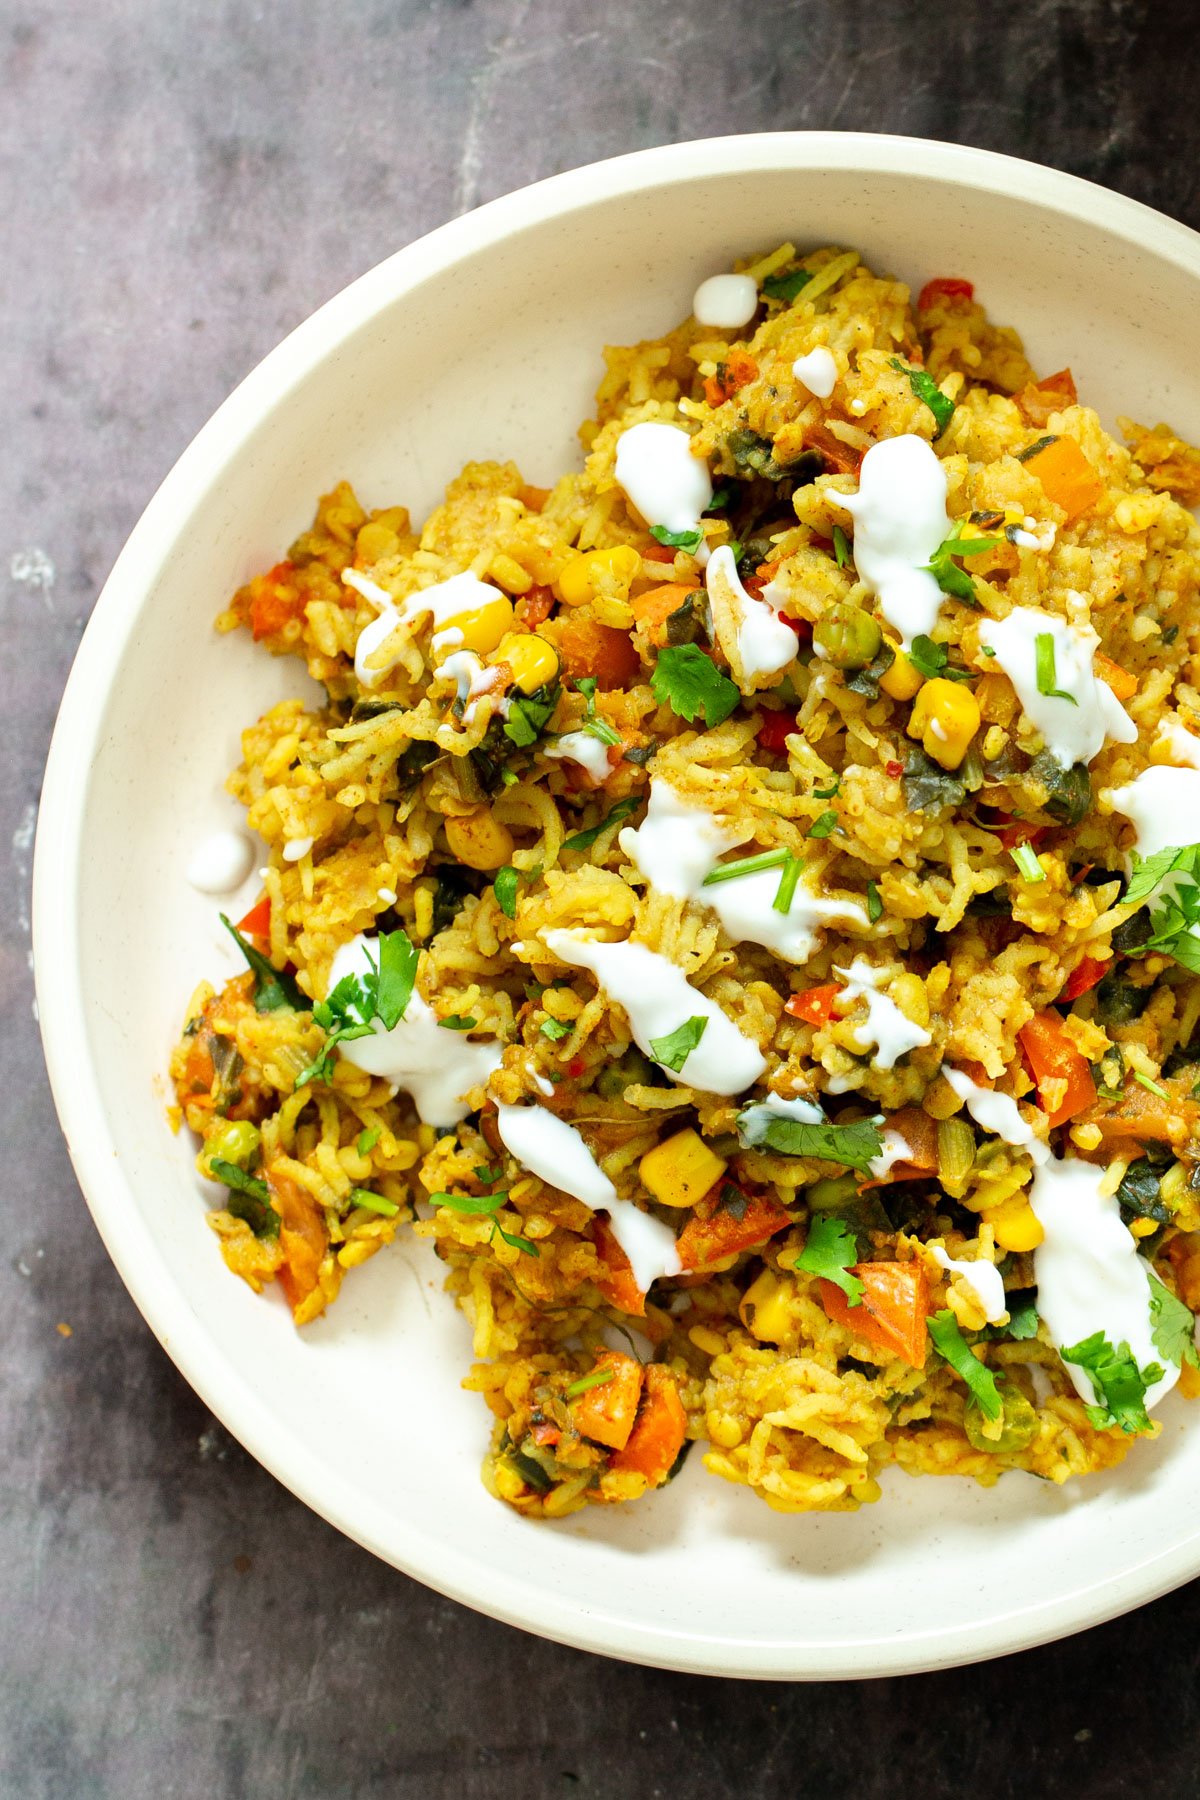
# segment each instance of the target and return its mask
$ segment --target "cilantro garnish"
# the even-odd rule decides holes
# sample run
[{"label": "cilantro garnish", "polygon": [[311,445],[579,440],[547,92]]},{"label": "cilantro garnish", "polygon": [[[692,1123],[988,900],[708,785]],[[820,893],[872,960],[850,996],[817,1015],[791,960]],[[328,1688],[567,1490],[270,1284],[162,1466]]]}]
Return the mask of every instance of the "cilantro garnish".
[{"label": "cilantro garnish", "polygon": [[826,1120],[807,1122],[783,1116],[765,1104],[755,1102],[738,1114],[737,1125],[744,1147],[838,1163],[848,1168],[867,1170],[872,1159],[881,1155],[882,1139],[876,1124],[868,1119],[845,1125],[833,1124]]},{"label": "cilantro garnish", "polygon": [[1148,1263],[1147,1272],[1150,1288],[1150,1304],[1153,1342],[1166,1361],[1176,1366],[1186,1361],[1196,1367],[1200,1366],[1200,1360],[1195,1341],[1195,1317],[1185,1303],[1169,1290]]},{"label": "cilantro garnish", "polygon": [[717,670],[710,658],[694,645],[680,645],[661,648],[651,678],[651,686],[656,700],[669,705],[675,713],[690,723],[702,714],[705,725],[711,729],[729,717],[739,702],[740,694],[734,682]]},{"label": "cilantro garnish", "polygon": [[501,1226],[496,1216],[508,1196],[507,1191],[499,1190],[487,1194],[476,1196],[459,1195],[440,1191],[429,1195],[430,1203],[435,1206],[444,1206],[465,1215],[490,1217],[492,1221],[491,1242],[498,1236],[511,1247],[535,1258],[541,1256],[538,1247],[524,1237],[507,1231]]},{"label": "cilantro garnish", "polygon": [[808,838],[821,839],[829,837],[836,828],[838,821],[838,815],[835,809],[827,809],[820,814],[810,827],[807,834]]},{"label": "cilantro garnish", "polygon": [[450,1014],[438,1020],[440,1028],[456,1031],[468,1031],[477,1027],[478,1021],[475,1017]]},{"label": "cilantro garnish", "polygon": [[362,1187],[352,1187],[348,1197],[349,1203],[355,1207],[389,1218],[398,1216],[400,1208],[396,1202]]},{"label": "cilantro garnish", "polygon": [[685,1021],[664,1037],[650,1039],[650,1052],[656,1062],[675,1073],[680,1073],[688,1058],[700,1042],[707,1028],[708,1020],[706,1016],[694,1016]]},{"label": "cilantro garnish", "polygon": [[973,678],[970,671],[949,667],[947,646],[922,633],[914,638],[907,654],[920,674],[927,679],[940,678],[967,682]]},{"label": "cilantro garnish", "polygon": [[519,748],[528,748],[535,744],[554,712],[561,690],[558,681],[542,686],[528,696],[513,695],[510,701],[510,711],[503,728],[505,736]]},{"label": "cilantro garnish", "polygon": [[851,549],[844,530],[839,524],[833,525],[832,539],[836,563],[839,568],[846,567],[851,557]]},{"label": "cilantro garnish", "polygon": [[877,883],[873,880],[869,880],[867,884],[867,916],[870,923],[877,922],[883,912],[883,904]]},{"label": "cilantro garnish", "polygon": [[224,913],[219,913],[220,921],[230,933],[255,977],[253,997],[256,1012],[267,1013],[279,1010],[304,1011],[308,1003],[290,975],[275,968],[268,958],[247,941]]},{"label": "cilantro garnish", "polygon": [[551,1041],[557,1042],[570,1035],[572,1028],[571,1026],[548,1015],[541,1023],[539,1029],[541,1034]]},{"label": "cilantro garnish", "polygon": [[497,905],[507,918],[515,919],[517,891],[520,877],[514,867],[507,865],[496,871],[493,882],[493,890]]},{"label": "cilantro garnish", "polygon": [[297,1090],[314,1080],[329,1081],[333,1065],[333,1057],[340,1044],[371,1034],[377,1019],[387,1032],[395,1028],[407,1008],[414,986],[419,953],[402,928],[378,937],[378,960],[362,978],[353,973],[342,978],[325,999],[313,1006],[313,1019],[327,1034],[317,1057],[297,1077],[295,1086]]},{"label": "cilantro garnish", "polygon": [[583,850],[591,847],[597,840],[602,832],[630,815],[640,803],[639,798],[635,796],[620,802],[595,826],[566,838],[560,847],[564,850]]},{"label": "cilantro garnish", "polygon": [[943,591],[972,605],[976,600],[975,588],[971,577],[953,561],[953,557],[968,557],[981,554],[996,547],[1002,541],[994,538],[981,537],[964,540],[962,534],[967,521],[959,520],[954,523],[950,536],[938,546],[926,567],[934,576]]},{"label": "cilantro garnish", "polygon": [[774,868],[786,866],[791,853],[787,849],[778,848],[717,865],[703,878],[702,886],[714,885]]},{"label": "cilantro garnish", "polygon": [[705,513],[718,512],[727,508],[734,496],[733,486],[725,485],[715,491],[708,505],[705,509]]},{"label": "cilantro garnish", "polygon": [[258,1239],[274,1239],[278,1237],[281,1223],[280,1215],[270,1203],[268,1184],[264,1179],[251,1176],[238,1166],[223,1159],[213,1157],[208,1165],[213,1178],[224,1183],[229,1191],[226,1209],[231,1215],[244,1221]]},{"label": "cilantro garnish", "polygon": [[1087,1417],[1098,1430],[1116,1427],[1130,1435],[1149,1431],[1150,1423],[1145,1404],[1146,1390],[1162,1378],[1165,1370],[1157,1363],[1139,1369],[1128,1342],[1123,1341],[1115,1348],[1101,1329],[1077,1344],[1059,1349],[1062,1360],[1082,1368],[1090,1380],[1098,1404],[1086,1406]]},{"label": "cilantro garnish", "polygon": [[817,1217],[812,1220],[804,1249],[796,1260],[795,1267],[834,1282],[845,1294],[852,1305],[859,1304],[865,1284],[849,1271],[858,1260],[855,1236],[842,1219],[830,1215]]},{"label": "cilantro garnish", "polygon": [[987,1419],[994,1422],[1003,1413],[1003,1403],[992,1371],[974,1356],[964,1337],[953,1312],[947,1308],[928,1318],[927,1323],[930,1336],[939,1354],[965,1382],[972,1396]]},{"label": "cilantro garnish", "polygon": [[703,531],[697,528],[674,531],[663,525],[650,526],[650,534],[662,546],[681,549],[690,554],[694,554],[703,540]]},{"label": "cilantro garnish", "polygon": [[812,797],[822,799],[834,798],[840,791],[841,782],[839,777],[835,777],[829,787],[816,787],[812,789]]},{"label": "cilantro garnish", "polygon": [[1151,933],[1146,942],[1136,947],[1136,953],[1157,950],[1167,954],[1194,973],[1200,973],[1200,844],[1178,848],[1167,848],[1146,859],[1134,858],[1134,872],[1123,897],[1124,903],[1138,905],[1149,899]]},{"label": "cilantro garnish", "polygon": [[1037,689],[1042,696],[1059,698],[1077,707],[1078,703],[1077,697],[1056,686],[1056,656],[1054,636],[1051,632],[1037,633],[1035,640],[1035,668]]},{"label": "cilantro garnish", "polygon": [[766,277],[761,284],[761,291],[764,296],[791,305],[805,286],[813,279],[813,272],[800,268],[783,275],[776,274]]},{"label": "cilantro garnish", "polygon": [[373,1126],[364,1129],[359,1135],[356,1141],[356,1151],[359,1156],[366,1157],[379,1141],[381,1134],[381,1127]]},{"label": "cilantro garnish", "polygon": [[913,395],[928,407],[934,417],[936,425],[935,438],[940,437],[952,419],[956,404],[942,392],[929,374],[923,369],[907,365],[898,355],[889,359],[891,367],[907,376]]},{"label": "cilantro garnish", "polygon": [[604,720],[596,716],[596,694],[598,682],[596,677],[582,677],[577,680],[576,685],[577,691],[584,695],[586,707],[585,719],[582,729],[607,745],[614,745],[620,743],[620,735]]}]

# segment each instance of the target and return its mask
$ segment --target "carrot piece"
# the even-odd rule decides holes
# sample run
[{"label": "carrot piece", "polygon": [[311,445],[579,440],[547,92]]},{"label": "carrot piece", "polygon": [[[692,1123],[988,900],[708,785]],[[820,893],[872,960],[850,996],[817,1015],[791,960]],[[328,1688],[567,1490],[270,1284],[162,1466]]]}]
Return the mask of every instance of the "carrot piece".
[{"label": "carrot piece", "polygon": [[674,1465],[685,1442],[687,1418],[674,1377],[663,1365],[651,1364],[645,1369],[642,1401],[628,1442],[610,1460],[610,1469],[642,1474],[651,1486],[661,1485]]},{"label": "carrot piece", "polygon": [[873,1346],[898,1357],[916,1369],[924,1366],[926,1355],[926,1318],[929,1301],[929,1285],[924,1269],[916,1263],[862,1263],[851,1271],[865,1286],[860,1303],[852,1306],[840,1287],[822,1278],[817,1284],[826,1315]]},{"label": "carrot piece", "polygon": [[705,379],[705,399],[710,406],[718,406],[728,399],[758,374],[758,365],[754,358],[746,352],[735,348],[718,367],[715,375]]},{"label": "carrot piece", "polygon": [[901,1109],[886,1119],[884,1128],[897,1131],[909,1147],[910,1155],[893,1166],[893,1173],[898,1176],[929,1173],[938,1168],[937,1123],[923,1108],[914,1106]]},{"label": "carrot piece", "polygon": [[1097,1124],[1110,1154],[1113,1141],[1125,1139],[1141,1144],[1147,1142],[1183,1142],[1192,1128],[1199,1110],[1193,1100],[1172,1093],[1166,1100],[1137,1084],[1131,1084],[1118,1102],[1096,1102],[1085,1116],[1085,1122]]},{"label": "carrot piece", "polygon": [[918,297],[917,308],[919,312],[927,310],[940,299],[963,298],[969,301],[973,299],[974,287],[970,281],[960,278],[932,278],[922,289]]},{"label": "carrot piece", "polygon": [[1051,414],[1077,402],[1077,393],[1071,370],[1067,368],[1027,385],[1016,393],[1013,397],[1026,422],[1038,429],[1045,427]]},{"label": "carrot piece", "polygon": [[602,624],[593,618],[574,612],[559,620],[558,646],[568,675],[575,681],[581,676],[593,676],[602,692],[630,686],[639,677],[641,665],[637,652],[625,631]]},{"label": "carrot piece", "polygon": [[633,598],[630,603],[638,629],[654,644],[660,645],[666,641],[666,621],[685,604],[690,596],[698,591],[697,585],[671,582],[652,588]]},{"label": "carrot piece", "polygon": [[828,1023],[832,1015],[834,1004],[841,990],[839,984],[828,984],[814,987],[791,995],[785,1003],[784,1011],[791,1016],[799,1018],[817,1027],[822,1027]]},{"label": "carrot piece", "polygon": [[631,1263],[604,1216],[597,1214],[593,1226],[593,1239],[599,1264],[594,1283],[607,1303],[631,1315],[642,1317],[645,1313],[645,1293],[640,1289],[634,1276]]},{"label": "carrot piece", "polygon": [[545,622],[553,610],[556,603],[555,597],[550,587],[535,584],[515,603],[515,614],[517,621],[525,630],[532,631]]},{"label": "carrot piece", "polygon": [[720,1205],[705,1218],[694,1212],[676,1242],[682,1267],[687,1270],[705,1267],[763,1243],[791,1224],[790,1215],[772,1199],[742,1193],[739,1189],[736,1209]]},{"label": "carrot piece", "polygon": [[285,561],[274,566],[267,574],[253,578],[250,584],[250,620],[254,641],[276,634],[289,622],[303,612],[305,601],[294,581],[295,571],[293,565]]},{"label": "carrot piece", "polygon": [[1056,1013],[1049,1011],[1038,1014],[1019,1030],[1018,1036],[1038,1089],[1039,1102],[1052,1127],[1060,1125],[1091,1106],[1097,1098],[1095,1084],[1087,1061],[1073,1043]]},{"label": "carrot piece", "polygon": [[328,1237],[321,1209],[312,1195],[295,1180],[281,1171],[267,1167],[266,1176],[270,1198],[281,1219],[279,1241],[284,1260],[277,1274],[287,1299],[295,1314],[317,1285],[320,1266],[328,1247]]},{"label": "carrot piece", "polygon": [[1116,698],[1122,702],[1133,697],[1138,692],[1139,680],[1114,661],[1098,650],[1094,655],[1093,666],[1095,674],[1108,685]]},{"label": "carrot piece", "polygon": [[271,903],[269,897],[264,895],[244,916],[237,924],[237,929],[244,934],[266,938],[270,934]]},{"label": "carrot piece", "polygon": [[1062,508],[1069,523],[1091,508],[1104,492],[1104,484],[1074,439],[1059,436],[1027,459],[1025,465],[1040,481],[1048,499]]},{"label": "carrot piece", "polygon": [[1113,966],[1111,961],[1102,961],[1084,956],[1068,978],[1059,996],[1061,1001],[1072,1001],[1091,990],[1100,982]]},{"label": "carrot piece", "polygon": [[643,1383],[643,1368],[636,1359],[622,1352],[602,1351],[596,1358],[594,1371],[612,1369],[612,1378],[602,1385],[591,1387],[570,1402],[573,1421],[581,1435],[620,1452],[625,1448],[633,1430]]}]

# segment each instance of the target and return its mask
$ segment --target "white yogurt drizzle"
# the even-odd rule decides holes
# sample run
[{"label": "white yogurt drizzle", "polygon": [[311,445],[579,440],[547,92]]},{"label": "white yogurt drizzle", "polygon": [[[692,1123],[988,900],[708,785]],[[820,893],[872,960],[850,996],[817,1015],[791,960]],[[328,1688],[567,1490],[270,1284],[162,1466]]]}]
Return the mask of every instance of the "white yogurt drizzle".
[{"label": "white yogurt drizzle", "polygon": [[1166,742],[1172,755],[1186,767],[1158,764],[1149,766],[1130,783],[1110,791],[1111,804],[1134,824],[1137,852],[1146,858],[1166,849],[1181,847],[1200,838],[1200,739],[1175,721],[1160,727],[1160,741]]},{"label": "white yogurt drizzle", "polygon": [[837,363],[831,351],[826,346],[817,346],[806,354],[796,359],[793,364],[792,374],[805,385],[814,396],[826,401],[832,394],[838,377]]},{"label": "white yogurt drizzle", "polygon": [[997,1267],[984,1259],[958,1259],[950,1257],[941,1244],[933,1244],[928,1247],[935,1261],[945,1270],[960,1277],[971,1291],[984,1313],[988,1323],[995,1323],[1008,1315],[1003,1280]]},{"label": "white yogurt drizzle", "polygon": [[746,274],[722,273],[710,277],[700,283],[693,297],[692,312],[698,324],[717,328],[738,328],[752,321],[759,304],[758,286],[754,278]]},{"label": "white yogurt drizzle", "polygon": [[739,578],[733,553],[726,544],[713,552],[706,568],[706,587],[710,595],[717,589],[737,621],[737,644],[739,657],[746,677],[750,679],[778,674],[796,658],[799,642],[797,635],[777,614],[769,599],[757,599],[746,590]]},{"label": "white yogurt drizzle", "polygon": [[[1044,739],[1047,749],[1064,767],[1091,762],[1107,741],[1131,743],[1137,739],[1137,728],[1108,685],[1093,672],[1093,659],[1100,640],[1093,630],[1076,627],[1061,618],[1035,608],[1017,607],[1003,620],[988,622],[980,631],[981,642],[995,651],[995,661],[1014,685],[1023,713]],[[1054,649],[1054,685],[1071,699],[1040,693],[1037,681],[1037,638],[1049,634]]]},{"label": "white yogurt drizzle", "polygon": [[943,1063],[941,1074],[957,1096],[964,1101],[970,1114],[981,1127],[1011,1145],[1027,1149],[1034,1162],[1044,1162],[1051,1152],[1037,1137],[1032,1127],[1022,1116],[1013,1098],[977,1084],[963,1072]]},{"label": "white yogurt drizzle", "polygon": [[615,478],[629,500],[648,525],[661,525],[674,532],[698,530],[702,514],[711,502],[713,493],[708,463],[690,453],[691,436],[682,428],[659,422],[648,421],[630,427],[620,435],[616,447]]},{"label": "white yogurt drizzle", "polygon": [[854,520],[854,561],[860,577],[869,591],[878,595],[883,616],[899,633],[906,649],[917,635],[930,634],[938,617],[943,594],[927,565],[952,528],[946,510],[947,481],[944,467],[928,443],[916,434],[903,434],[872,446],[863,458],[858,492],[850,496],[827,490],[827,501],[849,512]]},{"label": "white yogurt drizzle", "polygon": [[245,833],[234,830],[222,830],[209,835],[198,844],[187,865],[186,879],[193,888],[204,894],[220,895],[233,893],[249,877],[255,861],[254,845]]},{"label": "white yogurt drizzle", "polygon": [[653,1058],[652,1040],[666,1037],[691,1018],[704,1018],[705,1031],[678,1071],[664,1070],[672,1081],[726,1097],[743,1092],[763,1075],[767,1063],[756,1043],[742,1032],[716,1003],[699,992],[666,956],[630,942],[606,943],[571,930],[557,929],[545,933],[545,945],[563,962],[590,970],[607,996],[625,1010],[634,1039],[645,1054]]},{"label": "white yogurt drizzle", "polygon": [[284,860],[291,863],[298,862],[310,853],[316,840],[311,836],[286,840],[283,846],[282,853]]},{"label": "white yogurt drizzle", "polygon": [[871,1175],[878,1180],[884,1178],[897,1163],[911,1160],[912,1154],[911,1148],[901,1133],[892,1127],[884,1130],[881,1136],[881,1152],[869,1161],[868,1166]]},{"label": "white yogurt drizzle", "polygon": [[[440,1126],[458,1124],[471,1110],[462,1097],[485,1082],[502,1062],[502,1049],[497,1039],[472,1041],[439,1025],[436,1015],[415,988],[403,1016],[390,1032],[378,1018],[372,1022],[372,1035],[342,1043],[338,1049],[345,1060],[409,1093],[423,1122]],[[378,964],[379,938],[360,934],[337,952],[329,975],[329,990],[350,973],[362,979]]]},{"label": "white yogurt drizzle", "polygon": [[[434,630],[431,647],[435,652],[452,648],[463,640],[461,630],[447,622],[488,602],[506,598],[499,589],[483,582],[467,571],[409,595],[398,607],[384,589],[354,569],[343,570],[343,581],[380,609],[379,615],[360,632],[355,649],[355,672],[361,686],[372,688],[379,685],[402,658],[404,641],[413,628],[426,614],[431,614]],[[387,656],[381,656],[387,641],[404,630]]]},{"label": "white yogurt drizzle", "polygon": [[872,1058],[872,1066],[885,1071],[892,1069],[900,1056],[915,1048],[928,1045],[932,1040],[929,1032],[908,1019],[894,1002],[879,990],[882,975],[862,958],[857,958],[848,969],[835,968],[835,972],[844,978],[846,984],[838,997],[838,1007],[847,1007],[860,998],[866,1001],[867,1018],[853,1033],[855,1041],[865,1049],[876,1045],[877,1055]]},{"label": "white yogurt drizzle", "polygon": [[542,746],[543,753],[547,758],[572,761],[586,772],[597,785],[602,784],[612,772],[608,746],[593,734],[583,729],[559,735],[553,742]]},{"label": "white yogurt drizzle", "polygon": [[[1146,1406],[1151,1407],[1175,1385],[1180,1372],[1154,1344],[1148,1269],[1121,1217],[1117,1197],[1101,1192],[1104,1170],[1075,1157],[1050,1158],[1038,1168],[1028,1197],[1046,1236],[1033,1255],[1038,1311],[1056,1348],[1071,1347],[1101,1329],[1115,1350],[1126,1341],[1140,1370],[1155,1362],[1166,1369],[1165,1375],[1146,1390]],[[1079,1396],[1091,1405],[1104,1402],[1085,1370],[1068,1362],[1066,1368]]]},{"label": "white yogurt drizzle", "polygon": [[479,699],[504,681],[504,672],[502,667],[487,668],[474,652],[459,649],[447,657],[440,667],[440,674],[456,682],[456,700],[462,708],[462,719],[464,726],[471,726],[477,713]]},{"label": "white yogurt drizzle", "polygon": [[599,1166],[578,1129],[539,1105],[498,1105],[498,1131],[506,1147],[523,1166],[558,1189],[578,1199],[593,1210],[607,1213],[614,1236],[628,1259],[640,1291],[647,1292],[655,1280],[682,1272],[674,1233],[668,1225],[619,1197],[614,1186]]},{"label": "white yogurt drizzle", "polygon": [[759,943],[789,963],[805,963],[818,947],[818,927],[836,921],[868,925],[867,914],[856,902],[815,895],[800,881],[787,914],[774,909],[781,871],[773,868],[704,887],[705,877],[715,868],[722,853],[745,841],[741,834],[727,832],[709,812],[686,802],[664,778],[653,777],[647,814],[640,827],[624,827],[618,840],[621,850],[632,860],[654,890],[712,909],[731,941]]}]

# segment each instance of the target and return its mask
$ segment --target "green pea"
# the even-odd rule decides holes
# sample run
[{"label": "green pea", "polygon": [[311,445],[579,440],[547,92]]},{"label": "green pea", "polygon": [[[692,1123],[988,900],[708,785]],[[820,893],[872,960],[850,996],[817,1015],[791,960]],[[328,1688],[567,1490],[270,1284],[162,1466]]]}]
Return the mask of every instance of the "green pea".
[{"label": "green pea", "polygon": [[814,624],[813,644],[826,660],[841,670],[853,670],[866,667],[876,655],[882,644],[882,632],[876,620],[862,608],[847,602],[837,602]]},{"label": "green pea", "polygon": [[1003,1405],[999,1436],[985,1435],[985,1427],[992,1429],[973,1397],[968,1399],[964,1417],[964,1430],[968,1440],[976,1450],[997,1454],[1018,1452],[1027,1448],[1038,1434],[1039,1422],[1035,1409],[1009,1376],[1001,1374],[996,1379]]},{"label": "green pea", "polygon": [[822,1178],[804,1190],[804,1198],[810,1209],[822,1211],[837,1210],[856,1196],[858,1176],[847,1174],[842,1176]]},{"label": "green pea", "polygon": [[254,1124],[248,1121],[227,1121],[206,1140],[204,1147],[205,1160],[210,1163],[215,1159],[224,1161],[244,1170],[248,1168],[258,1153],[261,1140],[260,1132]]}]

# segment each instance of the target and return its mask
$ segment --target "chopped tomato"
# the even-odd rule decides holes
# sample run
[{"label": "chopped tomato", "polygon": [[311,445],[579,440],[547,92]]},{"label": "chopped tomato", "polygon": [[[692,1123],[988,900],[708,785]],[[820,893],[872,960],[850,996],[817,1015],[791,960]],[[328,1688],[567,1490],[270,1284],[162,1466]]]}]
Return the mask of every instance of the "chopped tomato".
[{"label": "chopped tomato", "polygon": [[1039,1102],[1052,1127],[1061,1125],[1093,1104],[1097,1098],[1095,1084],[1088,1062],[1073,1043],[1057,1013],[1049,1011],[1038,1014],[1019,1030],[1018,1036],[1038,1090]]},{"label": "chopped tomato", "polygon": [[303,612],[305,601],[295,582],[295,568],[286,560],[272,568],[267,574],[256,577],[250,583],[250,622],[255,641],[278,633],[284,626]]},{"label": "chopped tomato", "polygon": [[917,301],[918,312],[927,310],[940,299],[963,298],[969,301],[973,299],[974,289],[970,281],[960,278],[947,277],[931,279],[921,290]]},{"label": "chopped tomato", "polygon": [[781,621],[794,631],[803,643],[812,640],[813,630],[812,622],[794,617],[781,610],[778,615]]},{"label": "chopped tomato", "polygon": [[1025,467],[1039,479],[1048,499],[1062,508],[1069,523],[1090,509],[1103,494],[1103,483],[1075,440],[1068,437],[1057,437],[1026,459]]},{"label": "chopped tomato", "polygon": [[686,1270],[706,1267],[763,1243],[791,1224],[790,1215],[773,1200],[739,1191],[734,1206],[720,1205],[705,1218],[694,1212],[676,1241],[682,1267]]},{"label": "chopped tomato", "polygon": [[552,1447],[561,1441],[561,1430],[550,1421],[545,1419],[541,1419],[531,1425],[530,1434],[536,1444],[540,1447]]},{"label": "chopped tomato", "polygon": [[656,540],[651,540],[650,544],[641,548],[640,553],[644,561],[673,562],[676,552],[674,547],[661,544]]},{"label": "chopped tomato", "polygon": [[605,625],[590,616],[581,615],[582,609],[559,618],[558,645],[567,674],[576,682],[580,676],[594,676],[601,691],[628,687],[638,679],[642,664],[626,631]]},{"label": "chopped tomato", "polygon": [[1070,975],[1059,996],[1061,1001],[1072,1001],[1091,990],[1100,982],[1113,966],[1111,961],[1102,961],[1084,956]]},{"label": "chopped tomato", "polygon": [[298,1182],[280,1170],[268,1166],[266,1176],[271,1201],[281,1220],[279,1241],[284,1260],[277,1274],[294,1314],[317,1286],[320,1267],[329,1243],[322,1210],[311,1193]]},{"label": "chopped tomato", "polygon": [[822,1027],[828,1023],[832,1015],[834,1004],[842,988],[837,983],[814,987],[791,995],[785,1003],[784,1011],[817,1027]]},{"label": "chopped tomato", "polygon": [[769,755],[781,757],[787,754],[786,738],[797,730],[797,717],[787,712],[770,712],[764,714],[756,735],[758,746]]},{"label": "chopped tomato", "polygon": [[595,1278],[596,1286],[607,1303],[631,1315],[644,1316],[646,1295],[638,1286],[629,1259],[617,1240],[604,1214],[597,1214],[593,1226],[593,1239],[600,1267]]},{"label": "chopped tomato", "polygon": [[1053,828],[1049,826],[1034,826],[1021,821],[1013,821],[1002,828],[998,833],[1000,845],[1006,850],[1010,850],[1023,843],[1028,843],[1035,846]]},{"label": "chopped tomato", "polygon": [[556,603],[555,596],[549,587],[535,584],[515,604],[516,621],[526,630],[533,631],[549,617]]},{"label": "chopped tomato", "polygon": [[609,1468],[642,1474],[651,1486],[658,1486],[666,1479],[678,1458],[686,1436],[687,1418],[677,1385],[671,1373],[661,1365],[651,1364],[645,1369],[642,1399],[632,1431],[625,1446],[612,1457]]},{"label": "chopped tomato", "polygon": [[1122,702],[1131,698],[1137,693],[1139,684],[1138,678],[1128,672],[1117,663],[1098,650],[1094,656],[1093,666],[1095,674],[1108,686],[1118,700]]},{"label": "chopped tomato", "polygon": [[1014,399],[1025,420],[1036,428],[1045,427],[1051,414],[1077,402],[1077,393],[1071,370],[1066,368],[1025,387],[1014,395]]},{"label": "chopped tomato", "polygon": [[705,399],[710,406],[718,406],[728,399],[758,374],[758,365],[754,358],[745,351],[732,349],[724,362],[718,364],[716,375],[705,379]]},{"label": "chopped tomato", "polygon": [[894,759],[890,759],[885,763],[886,772],[892,779],[898,779],[903,775],[904,767],[900,761]]},{"label": "chopped tomato", "polygon": [[650,589],[630,601],[637,628],[652,644],[661,645],[667,641],[667,621],[686,604],[690,597],[699,591],[696,584],[670,582]]},{"label": "chopped tomato", "polygon": [[643,1383],[643,1368],[636,1359],[622,1352],[602,1350],[596,1358],[594,1371],[612,1370],[612,1377],[602,1384],[590,1387],[569,1403],[574,1424],[581,1435],[618,1451],[625,1449],[633,1430]]},{"label": "chopped tomato", "polygon": [[822,1304],[828,1316],[866,1342],[920,1369],[925,1364],[929,1294],[928,1280],[923,1267],[915,1263],[861,1263],[851,1271],[865,1286],[860,1302],[852,1307],[841,1287],[822,1278],[817,1282]]},{"label": "chopped tomato", "polygon": [[237,924],[237,929],[244,934],[266,938],[270,934],[271,904],[270,899],[264,895],[244,916]]}]

